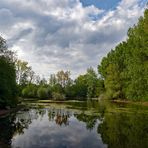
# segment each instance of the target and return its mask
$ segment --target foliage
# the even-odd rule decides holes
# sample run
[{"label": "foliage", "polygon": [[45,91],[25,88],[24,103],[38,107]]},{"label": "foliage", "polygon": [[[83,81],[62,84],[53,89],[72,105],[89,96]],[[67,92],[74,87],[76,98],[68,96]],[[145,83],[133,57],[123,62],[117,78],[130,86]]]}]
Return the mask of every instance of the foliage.
[{"label": "foliage", "polygon": [[31,84],[29,85],[22,90],[22,96],[25,97],[29,98],[33,98],[37,97],[37,86],[35,85]]},{"label": "foliage", "polygon": [[62,93],[64,92],[64,90],[62,86],[63,85],[57,84],[55,84],[55,85],[51,87],[51,91],[53,92]]},{"label": "foliage", "polygon": [[33,82],[34,76],[34,72],[33,72],[31,67],[29,65],[28,67],[28,62],[23,61],[19,60],[16,60],[15,67],[16,65],[16,70],[17,82],[19,85],[23,85],[30,84]]},{"label": "foliage", "polygon": [[131,100],[148,100],[148,92],[147,94],[148,86],[148,34],[148,9],[146,9],[143,17],[140,18],[138,24],[134,26],[135,27],[129,29],[128,34],[128,38],[126,42],[121,43],[108,53],[107,57],[104,57],[101,63],[102,64],[98,66],[98,70],[101,76],[104,80],[105,90],[108,97],[112,99],[126,99],[124,98]]},{"label": "foliage", "polygon": [[55,100],[59,100],[60,101],[65,100],[65,95],[61,93],[55,92],[52,93],[52,98]]},{"label": "foliage", "polygon": [[68,84],[65,88],[64,90],[66,99],[74,99],[75,98],[76,100],[76,89],[74,88],[76,88],[74,84],[72,83],[70,84]]},{"label": "foliage", "polygon": [[38,98],[43,99],[47,99],[49,96],[48,89],[44,87],[40,87],[37,92],[37,94]]},{"label": "foliage", "polygon": [[64,87],[68,84],[66,83],[69,83],[70,79],[70,72],[69,71],[65,71],[65,72],[63,70],[59,71],[56,75],[57,77],[57,81],[59,85],[60,84],[63,88]]},{"label": "foliage", "polygon": [[[148,9],[145,9],[144,16],[140,18],[138,24],[133,27],[129,29],[128,34],[127,40],[121,43],[108,53],[106,57],[103,58],[100,65],[98,65],[99,76],[92,67],[88,68],[85,74],[79,76],[73,81],[70,76],[70,71],[59,71],[55,74],[50,75],[49,82],[44,78],[41,79],[38,75],[37,77],[27,62],[15,59],[14,53],[7,49],[6,41],[0,37],[0,107],[8,105],[16,104],[16,100],[15,100],[17,93],[21,96],[26,97],[37,97],[43,99],[47,98],[60,99],[77,99],[79,100],[99,97],[100,95],[105,93],[108,98],[113,99],[143,100],[148,100],[148,92],[147,94],[148,86]],[[17,82],[17,88],[16,85],[16,80]]]},{"label": "foliage", "polygon": [[75,89],[75,94],[78,99],[81,98],[87,98],[87,85],[86,80],[87,82],[86,77],[86,75],[82,75],[78,76],[79,77],[75,80],[74,91]]},{"label": "foliage", "polygon": [[104,86],[105,88],[104,84],[104,80],[102,78],[98,78],[96,82],[95,93],[96,97],[100,97],[105,91],[105,89]]},{"label": "foliage", "polygon": [[14,106],[17,104],[17,90],[16,81],[15,66],[13,60],[13,53],[7,49],[6,42],[3,38],[0,37],[0,108],[5,108],[3,107],[9,106],[13,107]]},{"label": "foliage", "polygon": [[87,91],[87,98],[91,98],[96,97],[95,91],[96,93],[97,78],[98,80],[96,72],[92,69],[94,68],[90,68],[88,69],[87,70],[86,77]]}]

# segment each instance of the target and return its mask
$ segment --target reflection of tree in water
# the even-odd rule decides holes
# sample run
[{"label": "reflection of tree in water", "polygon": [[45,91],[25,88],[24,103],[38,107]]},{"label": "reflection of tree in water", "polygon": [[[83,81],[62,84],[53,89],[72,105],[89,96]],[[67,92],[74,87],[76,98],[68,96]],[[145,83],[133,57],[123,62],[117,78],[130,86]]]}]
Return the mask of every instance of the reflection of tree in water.
[{"label": "reflection of tree in water", "polygon": [[108,148],[144,148],[148,147],[148,115],[144,114],[133,114],[119,113],[116,113],[112,114],[105,114],[105,116],[103,122],[99,125],[98,129],[98,133],[100,133],[103,141],[104,143],[108,144]]},{"label": "reflection of tree in water", "polygon": [[41,118],[41,120],[46,112],[46,110],[42,109],[34,109],[36,110],[32,109],[34,110],[24,111],[22,112],[24,113],[19,113],[19,111],[14,122],[15,124],[16,129],[14,135],[19,134],[19,135],[24,133],[24,129],[28,129],[30,124],[31,124],[33,120],[37,120],[40,116]]},{"label": "reflection of tree in water", "polygon": [[43,117],[46,113],[46,109],[43,109],[37,108],[32,110],[32,115],[31,113],[32,117],[31,116],[32,120],[35,120],[39,118],[39,116],[41,121]]},{"label": "reflection of tree in water", "polygon": [[2,147],[10,147],[11,145],[11,141],[12,137],[18,134],[19,134],[19,135],[24,133],[24,130],[29,128],[29,126],[32,122],[32,120],[34,120],[38,118],[40,114],[41,115],[45,114],[45,111],[43,110],[30,110],[28,111],[23,111],[16,113],[10,115],[10,116],[3,118],[0,119],[0,147],[2,144]]},{"label": "reflection of tree in water", "polygon": [[55,123],[61,126],[61,125],[65,125],[65,126],[69,125],[69,119],[71,115],[72,117],[72,114],[68,111],[63,110],[65,109],[50,109],[48,112],[49,121],[55,121]]},{"label": "reflection of tree in water", "polygon": [[90,115],[86,115],[84,112],[80,114],[75,114],[75,116],[78,120],[86,123],[86,128],[90,130],[91,130],[95,127],[98,117],[99,116]]},{"label": "reflection of tree in water", "polygon": [[[86,123],[86,128],[90,130],[92,130],[96,124],[98,118],[101,122],[103,120],[105,112],[106,112],[106,104],[102,101],[97,101],[87,100],[87,102],[73,102],[69,105],[72,105],[72,108],[74,105],[76,109],[77,108],[81,109],[82,112],[82,110],[84,111],[80,114],[75,114],[75,116],[78,120]],[[94,115],[91,111],[90,114],[91,115],[89,115],[84,112],[87,110],[91,110],[96,111],[94,112],[98,114],[98,116]]]},{"label": "reflection of tree in water", "polygon": [[57,124],[61,126],[62,124],[67,125],[69,125],[68,116],[69,115],[66,115],[62,114],[64,115],[58,114],[57,113],[55,120],[56,124]]},{"label": "reflection of tree in water", "polygon": [[7,147],[5,146],[10,147],[11,143],[11,139],[13,135],[13,134],[15,131],[15,125],[14,123],[15,117],[13,114],[13,116],[5,118],[0,119],[0,145],[3,147]]}]

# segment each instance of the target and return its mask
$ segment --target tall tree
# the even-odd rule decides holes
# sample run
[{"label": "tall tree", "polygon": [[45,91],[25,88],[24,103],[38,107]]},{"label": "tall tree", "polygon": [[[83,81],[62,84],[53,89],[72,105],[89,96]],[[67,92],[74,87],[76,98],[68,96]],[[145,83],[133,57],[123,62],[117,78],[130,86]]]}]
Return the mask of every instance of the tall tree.
[{"label": "tall tree", "polygon": [[60,71],[56,74],[57,80],[58,83],[64,87],[67,85],[70,80],[70,71],[65,71],[65,72],[62,70]]},{"label": "tall tree", "polygon": [[87,69],[86,77],[87,91],[87,97],[90,98],[96,97],[96,92],[97,78],[98,80],[96,72],[92,69],[94,68],[92,68],[91,67]]},{"label": "tall tree", "polygon": [[13,53],[7,49],[6,41],[1,37],[0,38],[0,108],[4,108],[6,106],[15,106],[17,103],[17,95],[16,78],[15,69],[15,65],[13,61]]},{"label": "tall tree", "polygon": [[55,74],[51,74],[49,79],[49,83],[52,87],[53,86],[57,83],[57,79]]},{"label": "tall tree", "polygon": [[104,57],[101,63],[98,67],[99,72],[104,81],[106,92],[110,98],[115,99],[121,98],[125,99],[138,100],[148,100],[148,92],[147,94],[148,86],[148,9],[146,9],[144,13],[144,16],[140,18],[138,24],[134,26],[135,27],[129,29],[128,34],[128,38],[126,42],[123,42],[118,45],[115,49],[110,51],[107,56],[108,57]]},{"label": "tall tree", "polygon": [[17,60],[16,63],[16,69],[17,83],[20,85],[25,85],[31,83],[32,83],[32,82],[34,79],[34,72],[33,72],[31,67],[29,65],[28,67],[28,62],[23,61],[19,60]]}]

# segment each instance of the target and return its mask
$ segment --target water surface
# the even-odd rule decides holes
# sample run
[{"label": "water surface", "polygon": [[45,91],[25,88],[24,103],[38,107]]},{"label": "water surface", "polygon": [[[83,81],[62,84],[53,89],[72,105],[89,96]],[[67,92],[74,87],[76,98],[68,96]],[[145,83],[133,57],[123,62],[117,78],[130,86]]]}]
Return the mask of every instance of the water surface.
[{"label": "water surface", "polygon": [[12,114],[7,117],[0,119],[0,147],[5,148],[5,147],[16,148],[80,148],[121,148],[148,148],[148,111],[147,107],[141,106],[129,106],[125,104],[113,104],[95,101],[89,101],[87,102],[72,102],[61,104],[46,104],[40,104],[24,109]]}]

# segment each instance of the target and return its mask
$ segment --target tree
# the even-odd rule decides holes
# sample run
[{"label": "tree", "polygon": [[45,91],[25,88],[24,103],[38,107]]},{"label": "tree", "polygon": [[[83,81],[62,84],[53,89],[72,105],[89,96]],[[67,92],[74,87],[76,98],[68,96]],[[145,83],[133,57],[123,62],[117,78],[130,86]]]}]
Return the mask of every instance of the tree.
[{"label": "tree", "polygon": [[55,74],[51,74],[50,76],[49,83],[51,86],[55,86],[53,85],[57,84],[57,79]]},{"label": "tree", "polygon": [[100,97],[105,91],[104,80],[102,78],[98,78],[96,83],[95,92],[96,97]]},{"label": "tree", "polygon": [[41,99],[47,99],[49,96],[48,89],[44,87],[40,87],[37,92],[37,96]]},{"label": "tree", "polygon": [[77,77],[79,78],[75,78],[77,79],[73,82],[75,83],[74,86],[75,95],[77,98],[81,98],[86,99],[87,97],[87,82],[86,75],[81,75],[79,76]]},{"label": "tree", "polygon": [[97,78],[98,80],[96,72],[92,69],[94,68],[89,67],[91,68],[87,69],[86,77],[87,91],[87,97],[90,98],[96,97],[95,91],[96,93]]},{"label": "tree", "polygon": [[127,41],[128,45],[128,49],[126,49],[128,52],[130,56],[130,58],[127,53],[126,55],[126,62],[127,66],[126,68],[125,75],[127,76],[128,80],[126,84],[125,94],[128,99],[141,100],[148,100],[148,92],[147,94],[148,86],[148,41],[148,9],[146,9],[144,13],[144,17],[141,17],[139,20],[138,24],[132,28],[129,29],[128,34],[128,39]]},{"label": "tree", "polygon": [[16,69],[17,83],[20,85],[25,85],[31,83],[32,83],[32,82],[34,79],[34,72],[33,72],[31,67],[29,65],[28,67],[28,62],[23,61],[19,60],[17,60],[16,63]]},{"label": "tree", "polygon": [[65,87],[68,83],[70,80],[70,71],[65,71],[65,72],[62,70],[60,71],[56,74],[57,80],[57,82],[61,85],[63,86],[61,87]]},{"label": "tree", "polygon": [[13,53],[7,49],[6,41],[2,38],[0,36],[0,108],[3,108],[7,106],[12,106],[12,107],[16,105],[17,103],[17,95],[16,78],[15,69],[15,65],[13,61]]},{"label": "tree", "polygon": [[108,76],[105,80],[105,85],[106,93],[108,97],[108,98],[117,99],[122,98],[122,94],[121,96],[122,93],[121,89],[123,88],[121,86],[120,73],[118,69],[118,66],[114,64],[109,64],[109,66],[107,68],[107,72]]},{"label": "tree", "polygon": [[24,88],[23,88],[22,92],[21,92],[23,97],[30,98],[36,98],[37,97],[37,93],[38,87],[34,84],[30,84],[28,85]]},{"label": "tree", "polygon": [[104,79],[105,90],[107,95],[112,99],[118,99],[118,98],[134,100],[148,100],[148,92],[147,94],[148,86],[148,34],[148,9],[146,9],[144,13],[144,17],[141,17],[137,25],[134,25],[134,27],[129,29],[128,34],[128,39],[124,42],[121,43],[115,47],[115,49],[110,51],[107,55],[108,56],[103,58],[101,63],[98,67],[98,70],[100,74],[102,79]]},{"label": "tree", "polygon": [[14,57],[14,52],[13,52],[9,50],[8,49],[6,42],[7,41],[0,36],[0,57],[4,57],[9,61],[14,62],[15,56]]}]

